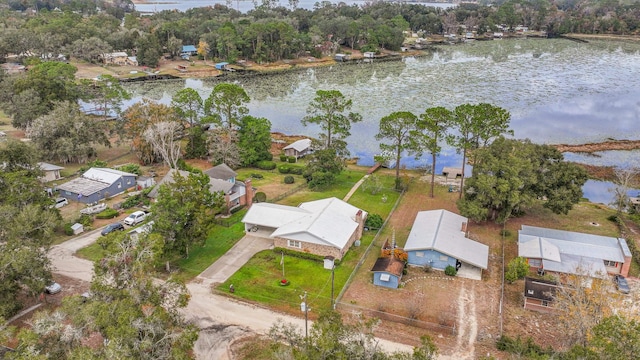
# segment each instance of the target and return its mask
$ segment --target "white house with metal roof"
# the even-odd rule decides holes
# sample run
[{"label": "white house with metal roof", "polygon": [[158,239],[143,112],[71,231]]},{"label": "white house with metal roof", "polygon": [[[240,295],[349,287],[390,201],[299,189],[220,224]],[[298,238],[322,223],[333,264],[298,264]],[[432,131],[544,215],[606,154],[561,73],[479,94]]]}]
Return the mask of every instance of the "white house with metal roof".
[{"label": "white house with metal roof", "polygon": [[474,279],[481,279],[481,269],[488,269],[488,256],[489,250],[488,246],[467,238],[466,231],[468,219],[464,217],[446,210],[441,209],[437,210],[422,211],[417,214],[404,248],[408,255],[408,265],[423,266],[428,265],[435,269],[443,270],[449,265],[457,268],[459,276],[462,273],[469,274],[464,276]]},{"label": "white house with metal roof", "polygon": [[301,139],[283,148],[285,155],[289,156],[293,156],[299,158],[304,156],[312,152],[311,145],[312,143],[310,139]]},{"label": "white house with metal roof", "polygon": [[128,189],[136,187],[136,179],[137,175],[108,168],[89,168],[83,175],[57,187],[60,196],[63,197],[85,203],[92,203],[121,193]]},{"label": "white house with metal roof", "polygon": [[255,203],[249,210],[242,221],[245,225],[245,230],[253,235],[272,238],[276,247],[288,248],[296,251],[307,252],[322,256],[332,256],[340,260],[352,244],[361,237],[367,213],[362,210],[339,199],[334,197],[303,203],[296,207],[266,203]]},{"label": "white house with metal roof", "polygon": [[518,240],[518,255],[527,259],[530,267],[547,272],[584,275],[603,278],[610,274],[620,274],[627,277],[632,258],[628,245],[624,239],[576,232],[522,225]]}]

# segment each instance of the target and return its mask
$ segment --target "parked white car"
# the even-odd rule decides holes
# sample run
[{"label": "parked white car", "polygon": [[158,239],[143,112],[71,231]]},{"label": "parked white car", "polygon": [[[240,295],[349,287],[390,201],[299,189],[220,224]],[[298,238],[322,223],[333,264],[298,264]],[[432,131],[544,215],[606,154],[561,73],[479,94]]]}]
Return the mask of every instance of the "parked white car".
[{"label": "parked white car", "polygon": [[67,199],[65,198],[60,197],[55,200],[55,204],[51,207],[60,208],[61,208],[69,204]]},{"label": "parked white car", "polygon": [[123,221],[125,225],[132,226],[136,225],[144,221],[146,218],[150,213],[149,212],[141,211],[135,211],[127,217]]}]

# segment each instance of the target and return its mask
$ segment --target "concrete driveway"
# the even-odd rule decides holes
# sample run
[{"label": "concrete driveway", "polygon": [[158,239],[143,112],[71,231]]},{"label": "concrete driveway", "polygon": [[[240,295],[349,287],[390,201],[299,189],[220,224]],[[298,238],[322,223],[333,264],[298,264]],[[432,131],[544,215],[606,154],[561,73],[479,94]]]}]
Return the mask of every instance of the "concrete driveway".
[{"label": "concrete driveway", "polygon": [[200,274],[197,278],[204,284],[209,285],[226,281],[230,277],[248,261],[252,256],[261,251],[273,248],[273,239],[258,237],[250,235],[245,235],[242,239],[237,242],[230,250]]}]

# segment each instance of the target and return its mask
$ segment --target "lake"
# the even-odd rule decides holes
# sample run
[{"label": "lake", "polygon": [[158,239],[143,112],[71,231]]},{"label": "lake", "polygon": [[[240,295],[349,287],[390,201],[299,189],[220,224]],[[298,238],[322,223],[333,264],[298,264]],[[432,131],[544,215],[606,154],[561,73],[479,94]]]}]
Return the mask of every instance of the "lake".
[{"label": "lake", "polygon": [[[268,118],[272,123],[272,130],[292,134],[318,135],[319,130],[316,126],[303,127],[300,122],[317,89],[337,89],[353,101],[353,110],[363,115],[363,121],[353,125],[351,135],[347,140],[352,155],[359,157],[359,164],[373,165],[373,156],[379,152],[378,142],[374,140],[380,118],[395,111],[406,110],[419,114],[429,107],[438,106],[453,108],[459,104],[486,102],[505,108],[512,114],[511,125],[516,138],[528,138],[537,143],[562,143],[575,144],[613,139],[640,139],[640,43],[596,41],[581,43],[559,39],[505,39],[439,47],[425,56],[407,58],[402,61],[344,64],[287,73],[282,75],[251,78],[238,78],[233,80],[244,87],[252,100],[248,106],[251,115]],[[189,79],[126,85],[135,94],[131,104],[145,97],[168,104],[176,91],[186,86],[198,90],[205,99],[218,79],[197,80]],[[566,154],[567,159],[590,164],[639,166],[637,152],[613,151],[595,155],[600,157]],[[460,166],[461,158],[454,149],[445,146],[438,162],[438,172],[444,166]],[[428,166],[429,154],[420,159],[405,157],[402,163],[410,167]]]},{"label": "lake", "polygon": [[[142,3],[135,3],[135,10],[144,13],[153,13],[165,10],[175,10],[183,11],[193,8],[212,6],[217,4],[224,5],[244,13],[254,9],[255,5],[254,1],[248,0],[181,0],[160,0],[156,1],[149,1]],[[299,0],[297,8],[312,10],[319,2],[315,0]],[[344,1],[328,1],[335,4],[342,3],[348,5],[364,5],[371,1],[361,0],[348,0]],[[449,8],[457,5],[452,3],[439,3],[415,2],[422,5],[443,8]],[[289,4],[287,0],[276,1],[280,6],[289,7]],[[262,2],[258,0],[255,2],[259,4]]]}]

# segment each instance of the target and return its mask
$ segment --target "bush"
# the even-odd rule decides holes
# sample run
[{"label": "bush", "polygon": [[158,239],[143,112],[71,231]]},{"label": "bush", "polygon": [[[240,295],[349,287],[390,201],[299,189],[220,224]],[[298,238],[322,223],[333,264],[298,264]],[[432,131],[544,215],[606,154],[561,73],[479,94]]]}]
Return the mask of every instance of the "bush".
[{"label": "bush", "polygon": [[384,221],[382,217],[378,214],[369,214],[365,222],[365,226],[370,229],[380,229],[384,223]]},{"label": "bush", "polygon": [[501,236],[506,238],[511,236],[511,232],[507,229],[503,229],[499,231]]},{"label": "bush", "polygon": [[297,162],[297,158],[293,156],[289,156],[287,160],[288,160],[289,163],[295,163]]},{"label": "bush", "polygon": [[121,205],[121,208],[126,209],[128,209],[139,205],[142,201],[143,200],[141,195],[139,194],[137,195],[128,197]]},{"label": "bush", "polygon": [[522,257],[516,257],[510,261],[507,267],[507,270],[505,274],[505,279],[508,283],[512,283],[517,280],[525,277],[529,272],[529,265],[526,259]]},{"label": "bush", "polygon": [[75,233],[74,232],[72,228],[72,224],[70,223],[65,223],[64,226],[64,231],[65,235],[70,236],[71,236]]},{"label": "bush", "polygon": [[101,219],[111,219],[117,217],[119,214],[117,210],[110,208],[106,208],[106,209],[96,215],[96,218]]},{"label": "bush", "polygon": [[79,223],[86,227],[91,225],[93,221],[93,217],[91,215],[83,214],[78,217],[75,222],[78,223]]},{"label": "bush", "polygon": [[265,170],[272,170],[276,168],[276,162],[264,160],[262,161],[257,162],[255,166],[260,169]]},{"label": "bush", "polygon": [[286,162],[288,160],[288,156],[284,154],[281,154],[279,158],[281,162]]},{"label": "bush", "polygon": [[257,173],[251,173],[250,176],[251,178],[256,179],[262,179],[265,177],[261,174]]},{"label": "bush", "polygon": [[290,165],[281,165],[279,166],[278,167],[278,171],[282,174],[289,174],[291,170],[292,169],[288,166]]},{"label": "bush", "polygon": [[[298,258],[310,260],[320,262],[324,262],[324,256],[322,256],[310,253],[297,251],[284,248],[277,247],[272,250],[278,255],[284,252],[284,255]],[[339,259],[334,259],[334,265],[339,265],[340,261]]]},{"label": "bush", "polygon": [[328,172],[313,172],[308,178],[308,183],[309,189],[315,191],[319,191],[323,190],[335,182],[335,174]]},{"label": "bush", "polygon": [[554,354],[553,348],[549,347],[545,350],[539,345],[534,343],[533,339],[529,337],[525,340],[521,339],[519,335],[516,339],[503,335],[496,341],[496,348],[499,350],[504,351],[522,356],[526,358],[542,358],[543,355],[550,355]]},{"label": "bush", "polygon": [[454,266],[448,265],[445,269],[444,271],[445,275],[451,276],[455,276],[457,272],[456,268]]},{"label": "bush", "polygon": [[142,174],[140,168],[141,167],[137,164],[127,164],[123,165],[116,169],[125,172],[132,173],[137,175],[141,175]]},{"label": "bush", "polygon": [[241,206],[237,206],[231,209],[230,212],[232,214],[234,214],[245,208],[246,205],[239,205]]},{"label": "bush", "polygon": [[293,184],[295,181],[294,177],[290,175],[288,175],[284,177],[284,183],[287,184]]},{"label": "bush", "polygon": [[295,167],[291,166],[290,168],[290,172],[293,174],[298,175],[302,175],[304,171],[304,167]]},{"label": "bush", "polygon": [[260,202],[266,202],[267,197],[265,193],[263,192],[258,192],[255,194],[254,201],[259,203]]},{"label": "bush", "polygon": [[88,163],[80,168],[79,171],[80,172],[82,173],[87,171],[88,170],[93,167],[100,167],[102,168],[107,167],[107,162],[100,160],[95,160],[93,161]]}]

